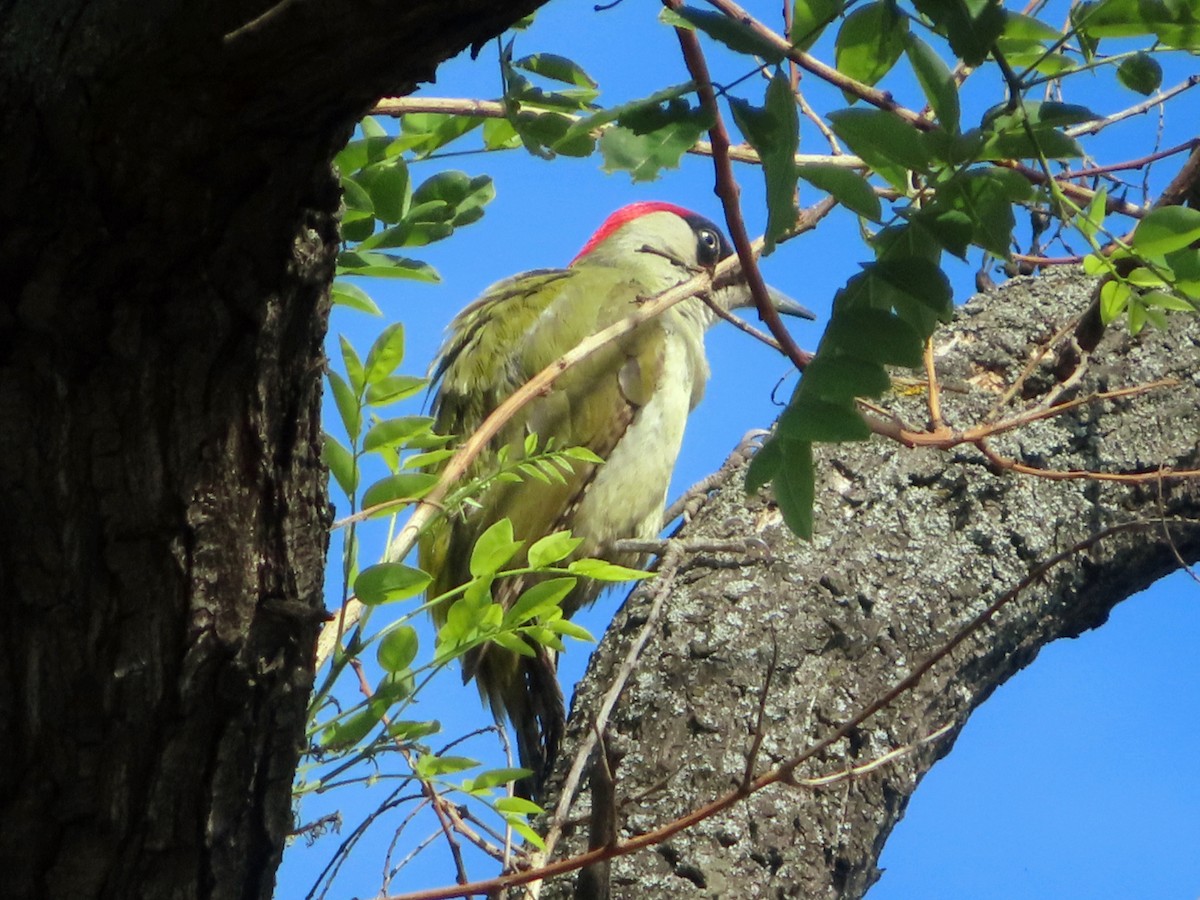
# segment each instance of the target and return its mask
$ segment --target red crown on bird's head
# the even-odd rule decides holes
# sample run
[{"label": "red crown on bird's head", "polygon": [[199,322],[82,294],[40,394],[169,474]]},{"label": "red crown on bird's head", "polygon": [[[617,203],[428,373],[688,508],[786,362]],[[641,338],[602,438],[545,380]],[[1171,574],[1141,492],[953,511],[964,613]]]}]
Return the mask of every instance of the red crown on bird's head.
[{"label": "red crown on bird's head", "polygon": [[613,212],[591,236],[577,255],[571,261],[571,265],[587,255],[618,229],[627,223],[650,213],[663,211],[672,213],[685,219],[695,215],[692,211],[671,203],[656,201],[643,201],[626,205]]}]

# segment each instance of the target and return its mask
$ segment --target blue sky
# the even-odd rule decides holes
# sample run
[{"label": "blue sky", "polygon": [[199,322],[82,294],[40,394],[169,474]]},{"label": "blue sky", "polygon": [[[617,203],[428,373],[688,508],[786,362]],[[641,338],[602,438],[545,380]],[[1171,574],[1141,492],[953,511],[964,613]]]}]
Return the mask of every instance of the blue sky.
[{"label": "blue sky", "polygon": [[[1106,628],[1049,647],[975,714],[952,752],[924,781],[883,854],[884,877],[870,898],[1194,898],[1200,894],[1200,777],[1194,762],[1200,742],[1195,699],[1200,693],[1193,638],[1200,633],[1200,587],[1180,572],[1117,609]],[[443,275],[439,286],[402,282],[366,284],[389,320],[404,322],[408,340],[404,373],[422,375],[451,316],[491,283],[514,272],[567,263],[608,213],[628,201],[666,199],[720,219],[710,160],[691,156],[657,182],[634,185],[625,174],[604,174],[598,158],[546,162],[516,151],[422,162],[412,168],[417,181],[447,167],[494,176],[497,194],[483,220],[417,253]],[[517,40],[516,53],[557,52],[574,58],[601,84],[601,103],[617,104],[687,78],[672,31],[656,23],[658,5],[629,1],[597,14],[589,1],[553,0]],[[784,378],[783,398],[795,384],[783,359],[726,326],[713,329],[708,344],[712,375],[704,402],[693,415],[671,491],[674,496],[717,467],[746,430],[768,426],[779,410],[771,393]],[[832,296],[866,256],[853,218],[839,211],[815,232],[783,246],[763,264],[769,282],[826,317]],[[489,723],[473,685],[463,687],[453,672],[427,692],[420,714],[441,719],[447,738]],[[465,57],[446,63],[421,93],[437,97],[496,97],[500,90],[493,46],[473,62]],[[388,820],[370,833],[330,897],[373,896],[379,888],[383,854],[398,820]],[[279,878],[279,898],[302,897],[341,838],[333,834],[311,848],[289,848]],[[1150,152],[1157,120],[1153,112],[1105,134],[1104,162]],[[454,872],[440,843],[404,869],[392,891],[452,882]],[[1110,113],[1140,98],[1098,75],[1067,99]],[[338,309],[331,325],[329,356],[338,360],[337,334],[345,334],[364,353],[381,322]],[[1161,147],[1184,140],[1200,117],[1200,100],[1187,96],[1169,108]],[[344,794],[305,802],[302,821],[339,806],[351,828],[370,797]],[[750,229],[761,231],[761,177],[755,168],[738,169]],[[985,70],[968,82],[975,114],[998,98],[997,77]],[[578,620],[599,635],[621,599],[611,592]],[[575,643],[561,662],[563,682],[570,685],[582,674],[589,648]],[[746,70],[714,50],[709,58],[716,82],[733,81]],[[967,299],[977,258],[952,273],[958,302]],[[1176,83],[1196,68],[1184,58],[1168,62],[1164,85]],[[792,326],[800,344],[815,347],[821,322]],[[745,4],[766,22],[778,19],[778,2]],[[824,152],[812,127],[803,132],[802,152]],[[903,82],[894,87],[902,103],[921,105]],[[492,745],[479,740],[461,751],[482,758]],[[415,824],[400,842],[411,844],[430,831]],[[761,87],[751,80],[740,94],[761,103]],[[378,552],[382,537],[365,533],[365,550]],[[473,861],[473,878],[492,873],[485,860]],[[1161,166],[1152,183],[1163,183],[1178,163]],[[831,94],[813,90],[821,103]]]}]

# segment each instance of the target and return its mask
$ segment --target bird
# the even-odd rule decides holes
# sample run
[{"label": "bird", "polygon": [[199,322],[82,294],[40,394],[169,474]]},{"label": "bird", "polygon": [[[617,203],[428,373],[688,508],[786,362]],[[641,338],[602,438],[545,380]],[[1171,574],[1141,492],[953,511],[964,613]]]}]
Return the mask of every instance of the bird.
[{"label": "bird", "polygon": [[[483,532],[506,517],[523,547],[509,567],[523,565],[523,553],[539,538],[567,529],[581,542],[569,558],[591,557],[634,568],[644,563],[643,556],[617,547],[625,539],[653,540],[661,533],[668,488],[689,413],[702,398],[709,373],[703,334],[719,318],[700,297],[685,299],[563,373],[549,390],[531,401],[503,429],[466,475],[473,480],[494,474],[502,456],[511,462],[546,448],[583,447],[604,462],[572,459],[563,479],[493,480],[473,502],[435,521],[418,542],[418,564],[433,577],[426,595],[432,599],[469,582],[472,547]],[[430,369],[434,431],[463,440],[521,385],[581,341],[634,312],[642,302],[714,266],[734,252],[720,228],[709,219],[674,204],[654,201],[629,204],[611,213],[566,267],[532,270],[495,283],[456,316]],[[535,796],[554,761],[565,724],[565,708],[552,650],[533,642],[526,653],[493,642],[471,649],[463,660],[464,682],[473,677],[498,722],[511,721],[522,766],[533,772],[521,793]],[[604,585],[582,577],[561,602],[565,617],[596,600]],[[749,290],[740,277],[710,293],[713,301],[726,310],[753,305]],[[491,584],[492,600],[507,610],[535,578],[511,576]],[[813,319],[813,313],[771,288],[771,303],[781,313]],[[444,626],[453,601],[431,605],[435,626]]]}]

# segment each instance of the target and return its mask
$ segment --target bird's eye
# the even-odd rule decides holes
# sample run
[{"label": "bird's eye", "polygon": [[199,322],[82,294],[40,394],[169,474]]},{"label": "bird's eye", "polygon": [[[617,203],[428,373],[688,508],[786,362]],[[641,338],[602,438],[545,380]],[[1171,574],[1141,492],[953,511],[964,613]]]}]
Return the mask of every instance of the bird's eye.
[{"label": "bird's eye", "polygon": [[703,265],[713,265],[719,260],[721,251],[721,238],[714,230],[707,228],[700,228],[697,233],[698,239],[697,254],[699,263]]}]

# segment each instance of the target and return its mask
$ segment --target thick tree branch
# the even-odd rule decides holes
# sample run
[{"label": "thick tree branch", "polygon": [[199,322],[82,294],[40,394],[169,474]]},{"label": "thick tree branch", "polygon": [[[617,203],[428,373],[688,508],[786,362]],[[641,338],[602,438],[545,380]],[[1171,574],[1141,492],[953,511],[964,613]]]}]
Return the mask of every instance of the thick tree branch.
[{"label": "thick tree branch", "polygon": [[[1137,484],[1059,481],[994,473],[973,449],[939,452],[878,441],[825,448],[819,456],[817,538],[805,545],[787,535],[769,498],[742,499],[736,479],[685,530],[696,537],[759,537],[773,548],[769,563],[711,567],[698,562],[682,571],[659,628],[609,721],[609,730],[627,749],[616,782],[623,839],[654,832],[739,783],[756,735],[761,684],[777,641],[779,652],[759,755],[764,767],[801,756],[811,760],[788,774],[810,786],[800,789],[776,785],[670,838],[664,846],[612,861],[612,897],[758,896],[859,897],[876,880],[876,857],[921,775],[949,749],[970,712],[1049,641],[1102,624],[1113,605],[1200,553],[1200,485],[1196,479]],[[1083,395],[1177,377],[1178,387],[1099,404],[1082,404],[993,439],[1005,454],[1066,469],[1106,471],[1198,467],[1200,331],[1187,317],[1175,317],[1169,333],[1109,334],[1097,351],[1099,358],[1074,389]],[[961,428],[984,418],[993,402],[1021,372],[1037,344],[1089,303],[1091,284],[1066,272],[1019,281],[968,305],[952,328],[937,337],[938,375],[972,386],[968,394],[943,393],[942,414]],[[569,728],[573,739],[583,739],[595,704],[643,616],[646,598],[638,591],[618,616],[580,685]],[[912,744],[912,751],[842,785],[838,798],[811,786],[813,776],[853,768]],[[1019,402],[1036,409],[1041,393],[1057,390],[1050,359],[1032,369]],[[924,407],[920,396],[893,402],[900,413],[915,417]],[[577,852],[585,836],[566,835],[558,853]],[[565,880],[548,882],[542,896],[564,896]],[[579,797],[570,821],[586,821],[587,797]],[[1172,541],[1154,523],[1170,519]],[[946,736],[921,743],[948,724]]]}]

